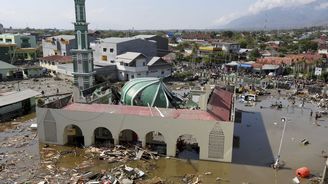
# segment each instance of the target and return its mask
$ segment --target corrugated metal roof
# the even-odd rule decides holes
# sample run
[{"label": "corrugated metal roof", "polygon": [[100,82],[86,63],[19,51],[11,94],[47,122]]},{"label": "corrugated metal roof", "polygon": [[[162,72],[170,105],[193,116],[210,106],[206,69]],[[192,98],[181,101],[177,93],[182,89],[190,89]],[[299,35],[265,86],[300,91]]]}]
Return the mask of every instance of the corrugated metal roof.
[{"label": "corrugated metal roof", "polygon": [[265,64],[264,66],[263,64],[262,70],[275,70],[279,68],[279,65],[273,65]]},{"label": "corrugated metal roof", "polygon": [[68,40],[72,40],[75,39],[75,35],[57,35],[59,36],[55,36],[52,38],[61,39]]},{"label": "corrugated metal roof", "polygon": [[115,37],[111,37],[109,38],[105,38],[100,40],[101,42],[112,43],[120,43],[130,41],[136,39],[134,38],[125,38]]},{"label": "corrugated metal roof", "polygon": [[0,107],[12,104],[28,99],[32,97],[34,97],[40,94],[40,93],[30,89],[26,89],[28,90],[21,91],[17,91],[13,92],[5,93],[0,94]]},{"label": "corrugated metal roof", "polygon": [[154,57],[149,61],[150,62],[146,65],[151,66],[157,62],[157,61],[161,59],[160,57]]},{"label": "corrugated metal roof", "polygon": [[212,95],[210,99],[208,108],[208,112],[214,115],[218,120],[225,121],[230,121],[230,120],[232,109],[233,99],[232,101],[233,95],[233,94],[228,91],[221,89],[218,87],[216,87],[213,91]]},{"label": "corrugated metal roof", "polygon": [[[156,64],[157,62],[156,66],[163,66],[168,65],[172,66],[170,64],[161,58],[159,57],[154,57],[148,62],[147,66],[151,66],[155,64],[155,62]],[[157,63],[158,61],[160,63]]]},{"label": "corrugated metal roof", "polygon": [[129,63],[141,56],[145,57],[146,58],[146,56],[145,56],[141,53],[135,52],[127,52],[123,54],[117,56],[117,61],[120,62],[122,61],[126,63]]},{"label": "corrugated metal roof", "polygon": [[138,35],[133,38],[147,39],[155,37],[157,35]]},{"label": "corrugated metal roof", "polygon": [[0,60],[0,69],[15,69],[18,67],[15,66]]}]

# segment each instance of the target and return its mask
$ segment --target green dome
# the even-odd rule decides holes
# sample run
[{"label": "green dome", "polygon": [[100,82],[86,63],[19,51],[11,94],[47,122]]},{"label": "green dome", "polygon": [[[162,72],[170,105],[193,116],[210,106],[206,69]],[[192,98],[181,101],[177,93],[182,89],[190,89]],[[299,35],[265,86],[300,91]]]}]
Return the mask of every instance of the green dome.
[{"label": "green dome", "polygon": [[139,106],[148,106],[155,107],[168,108],[172,107],[176,105],[175,103],[177,99],[171,93],[161,79],[157,78],[138,78],[130,81],[125,84],[122,89],[121,94],[121,103],[126,104],[124,105]]}]

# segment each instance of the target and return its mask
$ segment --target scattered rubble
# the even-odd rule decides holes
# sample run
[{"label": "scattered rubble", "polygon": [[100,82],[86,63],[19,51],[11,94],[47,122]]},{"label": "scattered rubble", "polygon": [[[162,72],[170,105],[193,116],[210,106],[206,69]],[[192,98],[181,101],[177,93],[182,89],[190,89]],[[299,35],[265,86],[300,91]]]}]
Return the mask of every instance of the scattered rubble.
[{"label": "scattered rubble", "polygon": [[102,148],[90,147],[86,149],[85,153],[90,155],[93,158],[97,158],[101,160],[105,160],[109,162],[110,163],[117,162],[121,162],[126,163],[127,161],[140,160],[157,160],[159,159],[159,155],[155,152],[153,152],[136,147],[134,149],[130,149],[126,147],[119,145],[117,145],[111,148]]}]

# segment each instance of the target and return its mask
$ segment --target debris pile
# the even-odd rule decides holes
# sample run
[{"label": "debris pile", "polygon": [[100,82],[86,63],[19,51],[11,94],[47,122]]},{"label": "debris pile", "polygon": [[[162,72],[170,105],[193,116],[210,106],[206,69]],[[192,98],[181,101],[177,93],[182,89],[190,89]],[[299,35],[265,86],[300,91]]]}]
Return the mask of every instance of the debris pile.
[{"label": "debris pile", "polygon": [[109,183],[116,184],[114,183],[121,184],[132,184],[143,179],[145,177],[145,173],[139,169],[137,168],[133,168],[125,165],[121,165],[112,169],[108,172],[104,171],[101,173],[86,172],[86,173],[75,175],[70,179],[73,183],[88,183],[92,184],[103,183]]},{"label": "debris pile", "polygon": [[91,147],[89,148],[84,152],[88,155],[93,158],[99,158],[97,159],[108,161],[109,163],[120,162],[125,163],[129,161],[136,160],[156,160],[160,159],[158,153],[149,151],[138,147],[133,148],[135,149],[130,149],[126,147],[119,145],[117,145],[111,148],[101,148]]},{"label": "debris pile", "polygon": [[191,174],[187,174],[183,177],[182,181],[183,183],[188,184],[198,184],[202,183],[200,179],[199,180],[200,176],[198,176]]},{"label": "debris pile", "polygon": [[[147,172],[145,172],[135,166],[135,168],[125,165],[128,161],[141,160],[148,164],[149,160],[159,159],[159,157],[156,153],[136,147],[131,149],[119,145],[109,148],[102,148],[90,147],[83,150],[71,150],[59,151],[46,145],[46,146],[41,149],[41,163],[45,171],[41,183],[59,183],[69,181],[72,183],[87,183],[91,184],[104,183],[130,184],[138,182],[143,183]],[[79,157],[83,156],[86,160],[76,165],[73,169],[69,169],[58,167],[59,160],[68,155],[75,157]],[[92,169],[96,164],[97,160],[101,160],[106,161],[110,164],[115,163],[124,163],[124,165],[119,165],[109,170],[93,173]],[[150,180],[145,180],[145,183],[154,184],[159,184],[165,182],[159,178],[154,178]]]}]

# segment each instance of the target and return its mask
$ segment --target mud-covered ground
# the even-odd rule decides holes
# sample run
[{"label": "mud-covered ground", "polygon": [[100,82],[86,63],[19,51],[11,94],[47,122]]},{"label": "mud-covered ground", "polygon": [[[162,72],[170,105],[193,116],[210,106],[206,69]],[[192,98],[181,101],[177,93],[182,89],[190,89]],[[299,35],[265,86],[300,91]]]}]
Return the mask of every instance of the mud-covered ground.
[{"label": "mud-covered ground", "polygon": [[21,118],[18,118],[11,122],[5,123],[0,123],[0,183],[12,183],[16,182],[21,183],[29,180],[37,175],[39,168],[40,159],[38,151],[39,147],[36,131],[34,131],[30,128],[31,124],[36,122],[35,113]]},{"label": "mud-covered ground", "polygon": [[0,92],[2,91],[6,91],[31,89],[41,93],[43,91],[45,96],[47,96],[57,94],[57,90],[58,88],[58,93],[62,94],[65,93],[71,93],[72,91],[72,83],[71,81],[63,80],[56,80],[53,78],[48,77],[50,78],[40,78],[17,81],[0,82]]}]

